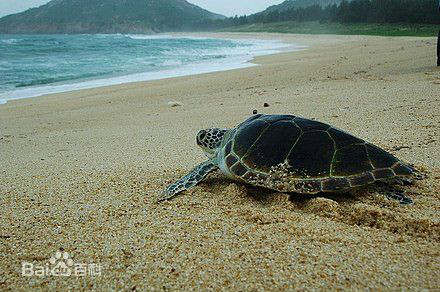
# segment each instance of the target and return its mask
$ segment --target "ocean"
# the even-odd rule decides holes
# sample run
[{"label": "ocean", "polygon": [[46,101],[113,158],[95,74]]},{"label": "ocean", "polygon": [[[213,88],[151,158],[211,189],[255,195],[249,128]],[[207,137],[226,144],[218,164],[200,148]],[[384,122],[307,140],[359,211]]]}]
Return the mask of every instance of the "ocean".
[{"label": "ocean", "polygon": [[74,90],[131,82],[166,78],[248,67],[255,65],[247,62],[256,56],[275,53],[288,47],[292,50],[300,48],[277,41],[269,40],[241,39],[226,39],[194,37],[179,37],[164,35],[98,35],[0,35],[0,103],[4,103],[9,100],[39,96],[44,94],[57,93]]}]

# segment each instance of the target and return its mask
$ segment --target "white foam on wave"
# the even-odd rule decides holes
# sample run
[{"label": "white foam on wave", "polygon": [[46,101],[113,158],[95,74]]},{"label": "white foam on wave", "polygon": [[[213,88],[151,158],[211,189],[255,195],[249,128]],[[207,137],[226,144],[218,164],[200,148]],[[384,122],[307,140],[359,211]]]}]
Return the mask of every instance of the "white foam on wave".
[{"label": "white foam on wave", "polygon": [[[6,92],[0,94],[0,104],[3,104],[10,100],[14,100],[64,92],[93,88],[134,82],[154,80],[200,74],[258,66],[250,62],[254,57],[264,55],[272,54],[287,50],[292,51],[297,51],[307,48],[304,46],[296,46],[291,44],[287,44],[277,40],[235,40],[231,40],[232,41],[246,45],[233,48],[214,50],[208,54],[221,56],[221,58],[210,58],[201,62],[183,65],[170,61],[170,65],[175,65],[174,68],[152,72],[147,72],[107,78],[92,80],[82,81],[74,83],[34,86]],[[172,37],[175,38],[183,38],[187,39],[187,37]],[[165,38],[162,34],[160,37]],[[141,36],[144,37],[152,37],[150,36]]]},{"label": "white foam on wave", "polygon": [[123,36],[137,40],[144,40],[161,39],[170,39],[174,37],[170,35],[138,35],[128,34]]},{"label": "white foam on wave", "polygon": [[164,66],[178,66],[182,65],[182,61],[178,60],[166,60],[161,64]]},{"label": "white foam on wave", "polygon": [[10,44],[16,44],[24,40],[22,39],[17,39],[11,38],[13,39],[8,39],[0,40],[0,43],[12,45]]},{"label": "white foam on wave", "polygon": [[128,35],[123,35],[132,39],[138,40],[142,40],[161,39],[177,39],[196,40],[201,40],[216,39],[214,38],[206,37],[186,36],[176,36],[163,34],[153,35],[146,35],[130,34],[126,34]]}]

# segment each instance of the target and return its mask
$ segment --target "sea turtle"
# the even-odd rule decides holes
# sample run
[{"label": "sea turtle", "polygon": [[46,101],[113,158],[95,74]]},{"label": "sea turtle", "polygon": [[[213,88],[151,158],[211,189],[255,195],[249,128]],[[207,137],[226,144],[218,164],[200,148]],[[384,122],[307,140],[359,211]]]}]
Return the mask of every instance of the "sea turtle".
[{"label": "sea turtle", "polygon": [[[409,166],[382,149],[339,129],[324,123],[300,117],[289,115],[264,115],[260,114],[252,116],[232,130],[215,128],[200,131],[197,135],[196,141],[209,159],[196,167],[188,174],[166,188],[159,199],[166,200],[194,186],[204,179],[211,172],[218,169],[225,175],[233,180],[282,192],[291,192],[307,194],[316,194],[322,192],[339,192],[366,185],[378,181],[411,175],[414,170]],[[412,203],[411,199],[406,197],[402,194],[391,194],[391,197],[405,204]]]}]

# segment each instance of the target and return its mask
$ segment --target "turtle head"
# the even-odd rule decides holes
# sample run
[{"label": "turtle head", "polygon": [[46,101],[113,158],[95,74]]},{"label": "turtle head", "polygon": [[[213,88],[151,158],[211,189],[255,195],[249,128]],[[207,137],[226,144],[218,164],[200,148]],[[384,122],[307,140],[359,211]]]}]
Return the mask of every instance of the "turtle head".
[{"label": "turtle head", "polygon": [[212,129],[207,129],[199,131],[197,135],[196,142],[197,140],[197,145],[200,146],[205,153],[208,158],[214,158],[216,150],[220,145],[223,138],[228,129],[210,128]]}]

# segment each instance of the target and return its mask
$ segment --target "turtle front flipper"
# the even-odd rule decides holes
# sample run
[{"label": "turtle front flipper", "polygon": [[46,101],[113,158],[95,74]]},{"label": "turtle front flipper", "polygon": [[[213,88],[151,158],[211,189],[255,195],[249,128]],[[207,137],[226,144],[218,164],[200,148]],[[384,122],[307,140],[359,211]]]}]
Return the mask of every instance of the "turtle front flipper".
[{"label": "turtle front flipper", "polygon": [[210,173],[218,168],[216,164],[215,164],[213,160],[209,160],[202,163],[196,167],[189,173],[174,183],[168,186],[159,197],[158,201],[168,200],[175,196],[179,193],[188,189],[196,185],[206,177]]}]

